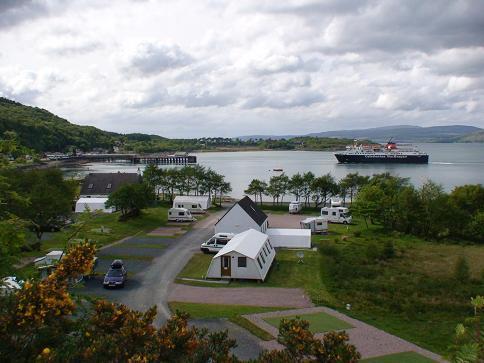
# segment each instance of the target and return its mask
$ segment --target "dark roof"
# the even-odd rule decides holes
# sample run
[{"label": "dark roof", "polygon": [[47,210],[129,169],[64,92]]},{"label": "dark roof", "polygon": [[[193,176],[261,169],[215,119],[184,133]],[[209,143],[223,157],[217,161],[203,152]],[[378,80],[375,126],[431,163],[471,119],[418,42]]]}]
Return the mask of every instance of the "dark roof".
[{"label": "dark roof", "polygon": [[113,192],[117,190],[121,185],[126,184],[133,184],[141,182],[141,176],[136,173],[92,173],[88,174],[84,180],[81,190],[80,195],[108,195]]},{"label": "dark roof", "polygon": [[232,208],[237,204],[260,226],[265,222],[268,217],[248,196],[246,196],[240,200],[231,207],[222,217],[219,221],[223,219],[225,215],[229,213]]}]

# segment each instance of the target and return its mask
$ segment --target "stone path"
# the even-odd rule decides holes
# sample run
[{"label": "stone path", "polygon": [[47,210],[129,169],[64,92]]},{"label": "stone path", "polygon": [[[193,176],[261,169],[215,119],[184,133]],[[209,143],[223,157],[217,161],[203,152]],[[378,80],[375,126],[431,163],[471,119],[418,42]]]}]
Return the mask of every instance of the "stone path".
[{"label": "stone path", "polygon": [[314,306],[302,288],[271,288],[267,287],[241,288],[229,288],[201,287],[178,284],[173,284],[167,301],[187,302],[213,304],[234,305],[261,306],[264,307],[283,307],[304,308]]},{"label": "stone path", "polygon": [[[346,330],[350,339],[350,343],[356,346],[357,350],[361,353],[362,358],[368,358],[396,353],[412,351],[429,358],[437,362],[445,362],[442,357],[405,340],[383,331],[365,323],[347,316],[335,310],[324,307],[315,307],[311,308],[299,309],[244,315],[244,317],[276,338],[279,330],[262,319],[273,317],[280,317],[292,315],[298,315],[302,317],[305,314],[310,314],[323,312],[333,316],[352,325],[354,327]],[[282,349],[283,347],[275,340],[271,341],[261,343],[265,349]],[[314,336],[322,338],[325,333],[319,333]]]}]

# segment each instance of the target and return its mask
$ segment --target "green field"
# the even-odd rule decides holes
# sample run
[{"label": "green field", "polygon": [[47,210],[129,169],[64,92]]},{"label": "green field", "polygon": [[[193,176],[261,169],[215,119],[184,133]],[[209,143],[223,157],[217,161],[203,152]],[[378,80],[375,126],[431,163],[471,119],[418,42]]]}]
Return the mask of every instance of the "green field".
[{"label": "green field", "polygon": [[275,339],[270,334],[253,324],[248,320],[242,317],[241,315],[260,313],[283,310],[287,310],[289,308],[267,307],[260,307],[237,305],[200,304],[194,303],[170,302],[169,307],[173,313],[177,310],[189,313],[191,318],[198,319],[223,318],[227,319],[236,324],[241,326],[263,340],[270,340]]},{"label": "green field", "polygon": [[360,362],[365,363],[430,363],[434,362],[434,361],[417,353],[413,352],[403,352],[405,353],[400,353],[371,358],[365,359]]},{"label": "green field", "polygon": [[[451,241],[437,243],[404,234],[384,231],[379,226],[369,225],[369,230],[361,223],[348,226],[331,224],[329,235],[313,236],[313,244],[319,251],[305,251],[304,264],[297,264],[296,251],[282,250],[277,251],[276,259],[264,283],[249,281],[234,281],[227,285],[211,284],[220,288],[235,287],[303,287],[316,305],[330,306],[351,316],[440,354],[446,354],[454,333],[455,326],[471,314],[470,297],[484,294],[483,274],[484,268],[484,246],[458,243]],[[179,277],[200,278],[205,275],[212,255],[194,255]],[[465,256],[469,264],[471,280],[462,282],[453,279],[454,268],[459,256]],[[389,241],[393,246],[393,256],[385,257],[384,250]],[[207,286],[203,283],[177,280],[182,283]],[[351,311],[343,310],[347,303],[352,305]]]},{"label": "green field", "polygon": [[297,315],[278,317],[273,317],[264,319],[265,321],[273,326],[278,328],[282,319],[294,319],[300,317],[301,319],[309,322],[309,330],[313,333],[321,333],[329,331],[349,329],[353,327],[346,322],[339,319],[323,312],[319,313],[301,315],[297,316]]},{"label": "green field", "polygon": [[[42,242],[42,250],[45,251],[56,248],[64,248],[68,238],[82,239],[87,238],[94,241],[98,247],[117,241],[126,237],[148,232],[158,227],[166,225],[167,219],[167,208],[163,207],[156,207],[144,209],[139,217],[130,219],[122,222],[118,220],[120,213],[118,212],[110,214],[102,213],[94,214],[89,218],[82,221],[78,219],[75,223],[59,232],[52,233],[48,235],[48,239]],[[101,228],[108,232],[101,233]]]}]

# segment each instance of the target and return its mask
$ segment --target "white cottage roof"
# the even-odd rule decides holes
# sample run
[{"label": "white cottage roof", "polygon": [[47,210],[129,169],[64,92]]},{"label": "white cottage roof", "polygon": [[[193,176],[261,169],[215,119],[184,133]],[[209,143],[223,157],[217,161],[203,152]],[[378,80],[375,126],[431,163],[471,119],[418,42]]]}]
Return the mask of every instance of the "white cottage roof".
[{"label": "white cottage roof", "polygon": [[265,234],[260,232],[253,229],[250,229],[246,231],[238,234],[233,237],[214,257],[214,259],[218,257],[226,254],[230,252],[237,252],[252,259],[256,258],[259,252],[269,237]]}]

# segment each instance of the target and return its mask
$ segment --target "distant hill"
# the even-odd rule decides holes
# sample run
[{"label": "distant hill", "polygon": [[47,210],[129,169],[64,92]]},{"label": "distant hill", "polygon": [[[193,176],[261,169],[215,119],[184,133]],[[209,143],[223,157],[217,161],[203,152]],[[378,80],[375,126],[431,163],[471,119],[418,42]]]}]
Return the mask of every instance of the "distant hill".
[{"label": "distant hill", "polygon": [[125,135],[117,133],[104,131],[92,126],[82,126],[73,124],[65,119],[59,117],[44,109],[24,105],[20,103],[4,98],[0,97],[0,137],[6,131],[12,131],[16,132],[22,145],[39,152],[54,151],[65,151],[74,147],[86,151],[97,148],[108,149],[112,148],[116,141],[123,140],[129,142],[144,142],[166,140],[162,137],[157,135],[150,135],[138,133],[126,134]]},{"label": "distant hill", "polygon": [[120,134],[103,131],[97,128],[90,126],[81,126],[73,124],[66,120],[53,114],[47,110],[35,107],[26,106],[20,103],[4,98],[0,98],[0,136],[6,131],[15,131],[19,137],[20,143],[25,146],[40,152],[51,151],[64,151],[71,147],[75,147],[84,150],[90,150],[94,148],[112,148],[115,139],[120,137]]},{"label": "distant hill", "polygon": [[[455,142],[460,140],[461,138],[469,136],[469,140],[477,140],[467,142],[478,142],[479,137],[474,138],[470,136],[483,130],[477,127],[461,125],[441,126],[424,127],[408,125],[399,125],[397,126],[391,126],[365,129],[345,130],[323,132],[317,133],[313,133],[300,136],[341,138],[352,139],[368,139],[379,142],[385,142],[392,138],[398,142]],[[278,136],[264,135],[241,136],[240,140],[257,139],[274,139],[276,140],[284,138],[286,139],[296,137],[295,135]]]},{"label": "distant hill", "polygon": [[455,140],[456,142],[475,143],[483,143],[484,141],[484,130],[479,130],[481,131],[474,132],[463,136],[458,138]]}]

